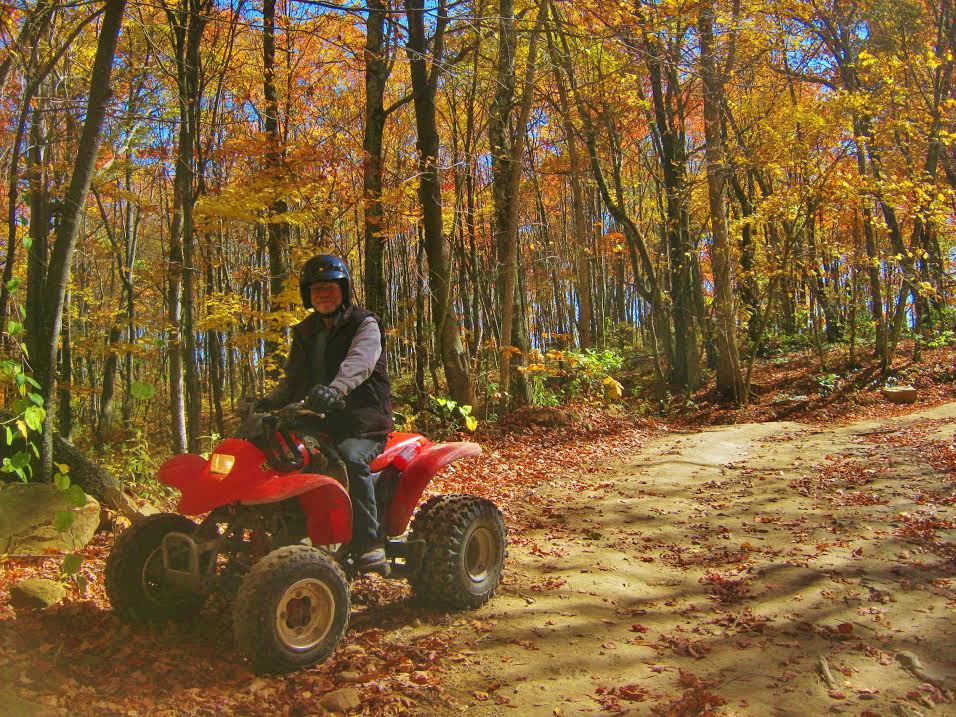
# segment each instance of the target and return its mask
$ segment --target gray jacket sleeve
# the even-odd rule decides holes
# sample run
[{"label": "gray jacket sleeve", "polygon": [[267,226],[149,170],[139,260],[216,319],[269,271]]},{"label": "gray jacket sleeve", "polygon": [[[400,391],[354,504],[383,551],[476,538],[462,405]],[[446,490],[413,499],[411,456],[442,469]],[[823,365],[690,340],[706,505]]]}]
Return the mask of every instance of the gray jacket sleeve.
[{"label": "gray jacket sleeve", "polygon": [[353,339],[349,350],[342,362],[336,376],[332,381],[330,386],[340,391],[344,396],[361,384],[371,375],[382,352],[381,334],[378,324],[374,318],[368,316],[359,327]]}]

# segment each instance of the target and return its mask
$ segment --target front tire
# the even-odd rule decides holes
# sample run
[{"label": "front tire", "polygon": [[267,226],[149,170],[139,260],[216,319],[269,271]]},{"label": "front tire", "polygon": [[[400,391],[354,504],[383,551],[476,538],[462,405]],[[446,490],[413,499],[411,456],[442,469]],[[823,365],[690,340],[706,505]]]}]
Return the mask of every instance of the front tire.
[{"label": "front tire", "polygon": [[507,544],[507,532],[501,512],[491,501],[469,495],[443,495],[433,497],[420,507],[412,522],[410,540],[424,540],[425,547],[421,568],[409,579],[414,595],[428,604],[455,609],[474,609],[486,603],[494,595],[501,580]]},{"label": "front tire", "polygon": [[348,582],[339,565],[323,550],[303,545],[292,545],[274,550],[253,566],[243,581],[234,605],[234,636],[239,649],[250,661],[257,672],[287,672],[318,663],[328,658],[346,631],[350,613],[350,599]]},{"label": "front tire", "polygon": [[194,615],[201,608],[205,596],[176,589],[165,580],[161,543],[167,534],[177,532],[193,535],[198,525],[181,514],[161,513],[146,517],[132,524],[117,537],[105,564],[105,589],[114,610],[120,618],[129,623],[158,622],[170,619],[183,619]]}]

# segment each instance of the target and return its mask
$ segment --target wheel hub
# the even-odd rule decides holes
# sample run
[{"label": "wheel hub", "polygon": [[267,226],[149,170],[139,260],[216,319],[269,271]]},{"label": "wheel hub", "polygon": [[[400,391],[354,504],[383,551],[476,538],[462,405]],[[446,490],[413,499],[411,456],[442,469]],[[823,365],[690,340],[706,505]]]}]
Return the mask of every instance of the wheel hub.
[{"label": "wheel hub", "polygon": [[335,599],[329,587],[322,581],[312,578],[306,578],[293,583],[280,598],[276,611],[276,633],[280,640],[290,649],[297,651],[305,651],[311,649],[325,637],[333,626],[335,610]]},{"label": "wheel hub", "polygon": [[478,583],[487,579],[496,557],[495,539],[492,533],[487,527],[477,527],[468,538],[464,553],[465,570],[471,580]]}]

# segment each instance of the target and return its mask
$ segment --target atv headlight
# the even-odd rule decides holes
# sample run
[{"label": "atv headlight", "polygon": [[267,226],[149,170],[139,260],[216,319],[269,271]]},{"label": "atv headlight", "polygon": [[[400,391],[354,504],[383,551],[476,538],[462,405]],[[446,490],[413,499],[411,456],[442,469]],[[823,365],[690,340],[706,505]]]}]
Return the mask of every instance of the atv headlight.
[{"label": "atv headlight", "polygon": [[211,457],[210,462],[210,472],[222,476],[227,476],[233,467],[235,462],[235,457],[231,455],[214,453]]}]

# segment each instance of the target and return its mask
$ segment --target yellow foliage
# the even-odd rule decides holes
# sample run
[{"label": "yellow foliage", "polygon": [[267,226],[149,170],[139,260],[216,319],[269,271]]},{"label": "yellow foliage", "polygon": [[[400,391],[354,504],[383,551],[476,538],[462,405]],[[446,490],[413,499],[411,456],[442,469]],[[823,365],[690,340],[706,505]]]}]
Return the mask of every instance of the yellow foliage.
[{"label": "yellow foliage", "polygon": [[622,398],[624,390],[622,385],[612,377],[608,376],[603,379],[603,384],[605,387],[605,392],[608,398],[618,400]]}]

